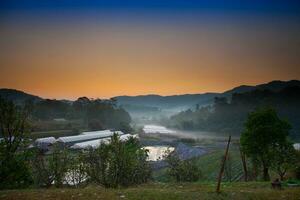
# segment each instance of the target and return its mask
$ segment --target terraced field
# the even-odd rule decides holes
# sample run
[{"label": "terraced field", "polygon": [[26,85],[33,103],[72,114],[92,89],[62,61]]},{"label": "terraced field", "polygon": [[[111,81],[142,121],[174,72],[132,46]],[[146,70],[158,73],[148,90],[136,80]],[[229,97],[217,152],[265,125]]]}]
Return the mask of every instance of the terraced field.
[{"label": "terraced field", "polygon": [[[201,182],[208,182],[215,181],[220,169],[221,162],[222,158],[224,155],[224,150],[220,149],[219,149],[209,153],[194,159],[195,159],[201,169],[202,173],[202,177],[200,181]],[[230,181],[232,182],[241,180],[243,177],[243,169],[239,151],[237,148],[233,147],[229,150],[229,159],[225,168],[225,170],[223,178],[224,181]],[[153,175],[154,180],[161,182],[167,182],[172,181],[167,177],[166,176],[166,169],[161,169],[161,170],[154,172]]]},{"label": "terraced field", "polygon": [[[216,178],[219,172],[222,158],[224,155],[224,151],[222,150],[217,150],[210,153],[196,159],[199,166],[200,166],[202,173],[203,177],[202,180],[208,181],[212,181],[216,180]],[[227,163],[225,169],[223,181],[236,181],[240,180],[243,176],[243,171],[242,164],[239,152],[237,149],[230,149],[229,152],[229,160],[227,160]]]}]

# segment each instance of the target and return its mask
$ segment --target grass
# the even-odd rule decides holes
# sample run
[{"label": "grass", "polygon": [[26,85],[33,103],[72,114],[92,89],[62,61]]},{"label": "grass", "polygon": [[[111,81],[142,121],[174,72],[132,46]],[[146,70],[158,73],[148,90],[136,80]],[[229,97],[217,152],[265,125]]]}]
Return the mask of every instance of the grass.
[{"label": "grass", "polygon": [[74,189],[76,188],[50,189],[37,189],[15,190],[0,191],[0,199],[9,200],[36,200],[40,199],[47,200],[52,200],[56,199],[61,200],[82,199],[96,199],[111,200],[126,199],[137,200],[141,199],[146,200],[177,200],[181,199],[188,200],[196,199],[203,200],[209,199],[224,200],[231,200],[246,199],[250,200],[287,199],[293,200],[300,199],[300,192],[299,188],[285,188],[282,190],[274,190],[270,188],[270,183],[262,182],[249,182],[245,183],[241,182],[237,182],[233,183],[226,183],[222,184],[222,192],[219,194],[215,193],[215,183],[185,183],[179,184],[171,183],[167,184],[163,183],[152,183],[139,186],[120,189],[107,189],[97,186],[87,186],[89,187]]}]

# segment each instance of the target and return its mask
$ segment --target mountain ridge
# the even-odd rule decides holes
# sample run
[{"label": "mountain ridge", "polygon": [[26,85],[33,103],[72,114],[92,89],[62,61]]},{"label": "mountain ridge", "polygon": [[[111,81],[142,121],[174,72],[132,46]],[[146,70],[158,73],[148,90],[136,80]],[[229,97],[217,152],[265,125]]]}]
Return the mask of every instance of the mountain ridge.
[{"label": "mountain ridge", "polygon": [[[269,89],[267,90],[277,91],[289,86],[300,86],[300,80],[289,80],[287,81],[275,80],[270,82],[256,85],[253,86],[249,85],[241,85],[225,91],[221,93],[208,92],[204,93],[194,94],[184,94],[166,95],[166,96],[154,94],[142,95],[131,96],[127,95],[116,96],[111,99],[117,99],[118,105],[139,105],[161,107],[165,108],[180,107],[189,107],[194,106],[197,104],[204,105],[211,104],[215,97],[219,97],[223,96],[226,97],[230,97],[234,93],[242,93],[251,91],[257,89],[262,90]],[[39,101],[47,99],[41,97],[24,92],[20,90],[6,88],[2,88],[0,91],[0,97],[13,101],[17,103],[21,103],[27,100]],[[72,101],[67,100],[71,103]]]}]

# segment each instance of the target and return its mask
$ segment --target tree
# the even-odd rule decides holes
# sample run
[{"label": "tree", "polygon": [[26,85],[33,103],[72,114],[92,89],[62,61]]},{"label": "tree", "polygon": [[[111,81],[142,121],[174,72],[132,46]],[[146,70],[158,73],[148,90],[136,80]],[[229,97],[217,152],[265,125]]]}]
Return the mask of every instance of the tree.
[{"label": "tree", "polygon": [[300,179],[300,151],[298,150],[296,150],[295,154],[296,152],[295,159],[296,157],[295,167],[293,171],[294,175],[294,176],[296,179]]},{"label": "tree", "polygon": [[269,180],[269,169],[272,163],[274,154],[273,149],[278,146],[280,146],[286,142],[289,131],[291,128],[290,124],[286,121],[279,118],[275,110],[271,108],[262,108],[248,114],[248,118],[245,124],[245,129],[241,136],[240,143],[241,143],[242,151],[250,158],[255,162],[259,163],[262,167],[264,180]]},{"label": "tree", "polygon": [[50,187],[53,183],[56,187],[60,187],[64,184],[65,180],[65,177],[68,170],[69,164],[69,156],[70,156],[66,150],[65,149],[61,149],[58,145],[53,146],[53,151],[50,155],[45,155],[40,151],[38,149],[36,150],[31,163],[33,174],[32,172],[33,176],[35,182],[37,186],[42,187]]},{"label": "tree", "polygon": [[89,130],[94,131],[103,130],[103,128],[104,130],[103,125],[100,120],[95,119],[91,119],[88,123],[88,126]]},{"label": "tree", "polygon": [[111,141],[109,144],[103,143],[96,149],[89,149],[86,153],[84,163],[86,164],[87,174],[90,181],[109,187],[129,186],[135,184],[139,184],[144,183],[148,181],[151,175],[151,170],[147,160],[148,155],[146,150],[142,149],[140,144],[138,140],[132,137],[125,141],[121,141],[118,135],[114,134],[111,139]]},{"label": "tree", "polygon": [[273,161],[271,166],[274,171],[279,175],[281,180],[283,181],[285,175],[287,171],[287,170],[291,169],[295,167],[296,159],[296,152],[292,145],[293,144],[288,141],[285,142],[287,143],[284,143],[275,147],[273,150],[274,158],[273,156]]},{"label": "tree", "polygon": [[11,102],[4,100],[0,98],[0,134],[2,138],[0,142],[0,180],[5,180],[0,182],[0,188],[13,188],[26,187],[31,183],[31,179],[28,160],[30,153],[28,149],[28,142],[27,137],[29,133],[29,115],[30,107],[28,103],[26,106],[20,107],[16,106]]},{"label": "tree", "polygon": [[77,187],[81,185],[86,181],[88,177],[87,176],[86,166],[84,163],[84,156],[83,152],[79,152],[75,155],[70,155],[68,161],[68,168],[66,173],[66,177],[65,177],[67,184],[73,186]]},{"label": "tree", "polygon": [[177,154],[175,153],[170,153],[166,158],[166,160],[169,166],[169,168],[167,172],[168,175],[173,178],[178,182],[193,182],[199,180],[202,174],[200,169],[195,161],[196,160],[181,160]]},{"label": "tree", "polygon": [[87,176],[88,174],[88,181],[100,184],[106,186],[107,184],[107,172],[106,174],[108,167],[109,160],[108,162],[109,150],[109,146],[104,143],[101,143],[99,147],[95,149],[91,148],[86,151],[86,154],[84,154],[84,160]]}]

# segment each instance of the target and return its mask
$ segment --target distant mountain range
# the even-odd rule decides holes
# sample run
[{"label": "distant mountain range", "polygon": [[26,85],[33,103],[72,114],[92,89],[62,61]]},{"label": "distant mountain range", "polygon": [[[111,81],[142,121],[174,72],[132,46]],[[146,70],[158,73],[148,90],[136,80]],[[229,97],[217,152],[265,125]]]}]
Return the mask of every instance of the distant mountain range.
[{"label": "distant mountain range", "polygon": [[254,86],[242,85],[234,88],[230,90],[224,92],[223,95],[227,96],[232,94],[235,93],[240,93],[249,92],[257,89],[262,90],[269,90],[275,92],[277,92],[287,87],[297,86],[300,87],[300,81],[298,80],[283,81],[275,80],[277,81],[268,82],[270,83],[261,84]]},{"label": "distant mountain range", "polygon": [[[162,109],[176,109],[183,110],[189,108],[194,108],[198,103],[200,106],[212,104],[215,97],[230,97],[234,93],[242,93],[252,91],[257,89],[261,90],[265,90],[278,91],[286,87],[295,86],[300,86],[300,80],[280,81],[276,80],[268,83],[252,86],[242,85],[229,90],[222,93],[215,93],[193,94],[175,95],[169,96],[151,95],[129,96],[118,96],[113,98],[117,100],[119,105],[126,107],[126,106],[131,105],[142,107],[148,107]],[[0,96],[15,102],[16,103],[22,103],[27,100],[38,101],[44,100],[43,98],[33,95],[29,94],[13,89],[0,89]]]},{"label": "distant mountain range", "polygon": [[178,95],[168,96],[152,95],[132,96],[121,96],[115,97],[120,105],[137,105],[142,106],[156,107],[164,109],[181,108],[193,108],[198,104],[202,106],[214,103],[213,102],[215,97],[226,97],[230,98],[233,93],[242,93],[252,91],[257,89],[261,90],[265,90],[278,91],[286,87],[295,86],[300,86],[300,80],[280,81],[276,80],[268,83],[252,86],[242,85],[229,90],[222,93],[215,93],[193,94]]}]

